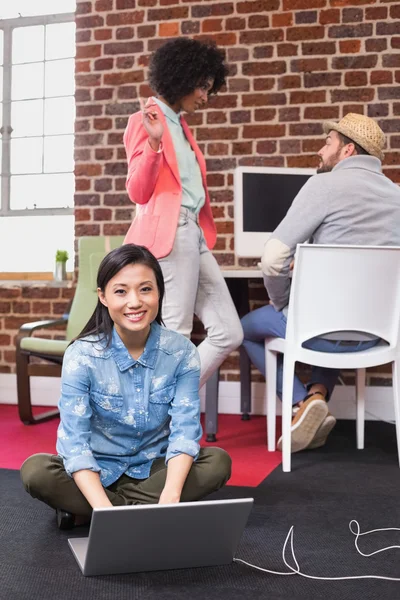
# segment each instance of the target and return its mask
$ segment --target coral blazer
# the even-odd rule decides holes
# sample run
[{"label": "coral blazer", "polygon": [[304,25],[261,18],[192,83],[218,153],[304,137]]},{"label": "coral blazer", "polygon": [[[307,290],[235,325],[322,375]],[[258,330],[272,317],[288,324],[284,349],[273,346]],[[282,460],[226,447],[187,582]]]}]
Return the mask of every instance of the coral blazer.
[{"label": "coral blazer", "polygon": [[[164,125],[164,131],[162,139],[162,151],[158,153],[152,150],[148,141],[148,135],[142,123],[142,113],[138,112],[130,116],[124,135],[124,144],[126,149],[128,164],[128,171],[126,187],[130,200],[138,205],[135,218],[126,235],[124,243],[133,243],[145,246],[158,258],[165,257],[171,252],[174,242],[181,204],[182,188],[176,156],[172,140],[165,117],[161,109],[154,102],[154,108],[158,113],[158,117]],[[208,248],[212,249],[216,241],[216,229],[212,213],[206,181],[206,169],[205,160],[189,129],[185,120],[181,117],[181,123],[185,134],[195,154],[200,167],[206,198],[199,214],[199,220]],[[150,98],[147,105],[151,102]]]}]

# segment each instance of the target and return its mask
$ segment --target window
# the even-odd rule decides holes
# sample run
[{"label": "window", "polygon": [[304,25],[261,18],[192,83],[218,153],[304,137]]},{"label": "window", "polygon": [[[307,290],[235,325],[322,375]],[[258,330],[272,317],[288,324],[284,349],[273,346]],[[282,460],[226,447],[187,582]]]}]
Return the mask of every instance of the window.
[{"label": "window", "polygon": [[[71,0],[23,0],[19,1],[0,0],[0,16],[7,19],[0,22],[0,82],[1,156],[0,235],[0,270],[8,272],[37,272],[53,270],[56,249],[65,249],[70,253],[69,269],[73,268],[74,225],[73,208],[74,186],[74,126],[75,112],[74,91],[75,31],[74,14],[41,15],[42,12],[68,9],[75,10],[75,3]],[[8,18],[15,16],[16,9],[22,16],[16,18]],[[32,14],[33,7],[37,16],[25,16]]]}]

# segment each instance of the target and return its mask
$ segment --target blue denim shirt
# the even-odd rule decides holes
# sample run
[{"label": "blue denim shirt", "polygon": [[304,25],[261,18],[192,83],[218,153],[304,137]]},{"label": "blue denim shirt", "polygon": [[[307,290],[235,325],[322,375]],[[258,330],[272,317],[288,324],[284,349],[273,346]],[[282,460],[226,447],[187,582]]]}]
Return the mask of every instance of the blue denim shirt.
[{"label": "blue denim shirt", "polygon": [[196,459],[199,451],[199,441],[201,437],[199,388],[200,362],[197,350],[193,344],[181,334],[168,330],[153,322],[143,353],[137,360],[133,359],[114,328],[111,345],[107,348],[105,342],[94,336],[76,341],[66,350],[63,363],[61,397],[59,403],[61,420],[57,435],[57,452],[63,458],[66,471],[69,475],[83,469],[99,472],[103,487],[111,485],[123,474],[140,479],[148,477],[154,460],[165,456],[167,461],[176,455],[187,454]]}]

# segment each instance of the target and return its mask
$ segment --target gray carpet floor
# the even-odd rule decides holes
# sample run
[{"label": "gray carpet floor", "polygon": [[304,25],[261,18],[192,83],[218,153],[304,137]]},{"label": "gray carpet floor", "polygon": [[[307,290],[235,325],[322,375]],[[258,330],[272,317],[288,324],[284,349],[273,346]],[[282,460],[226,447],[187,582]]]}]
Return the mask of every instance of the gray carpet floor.
[{"label": "gray carpet floor", "polygon": [[[236,556],[271,570],[285,571],[281,556],[283,543],[290,527],[294,524],[294,548],[303,572],[320,576],[332,576],[376,574],[400,578],[400,550],[396,549],[368,558],[359,557],[354,548],[354,538],[349,531],[348,524],[351,519],[358,519],[362,531],[378,528],[400,527],[400,471],[398,467],[394,427],[383,423],[367,423],[365,451],[355,451],[354,423],[340,422],[326,447],[318,451],[303,452],[293,457],[293,471],[284,475],[279,467],[257,488],[227,487],[211,498],[255,497],[255,504]],[[209,600],[323,599],[348,600],[400,600],[400,583],[369,580],[331,582],[307,580],[296,575],[284,577],[262,573],[236,563],[227,566],[88,578],[83,577],[68,546],[67,539],[72,534],[56,529],[54,511],[29,497],[24,491],[17,471],[0,470],[0,600]],[[400,531],[373,535],[359,543],[364,552],[371,552],[381,547],[400,544]],[[88,528],[78,528],[72,535],[87,536]]]}]

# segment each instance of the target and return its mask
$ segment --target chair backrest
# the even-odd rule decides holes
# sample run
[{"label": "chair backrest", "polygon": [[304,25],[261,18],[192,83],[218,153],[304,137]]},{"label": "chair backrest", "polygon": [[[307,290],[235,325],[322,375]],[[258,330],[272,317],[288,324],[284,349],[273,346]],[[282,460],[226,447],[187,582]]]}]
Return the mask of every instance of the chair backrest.
[{"label": "chair backrest", "polygon": [[340,331],[363,332],[382,338],[392,346],[396,346],[399,332],[400,312],[400,247],[353,246],[298,244],[296,253],[289,305],[286,339],[292,343],[301,345],[305,340],[327,333]]},{"label": "chair backrest", "polygon": [[70,312],[67,327],[66,338],[70,340],[77,336],[82,330],[91,316],[97,304],[97,287],[96,283],[98,268],[102,259],[109,251],[122,245],[124,238],[123,236],[89,236],[79,238],[78,246],[79,268],[77,285]]}]

